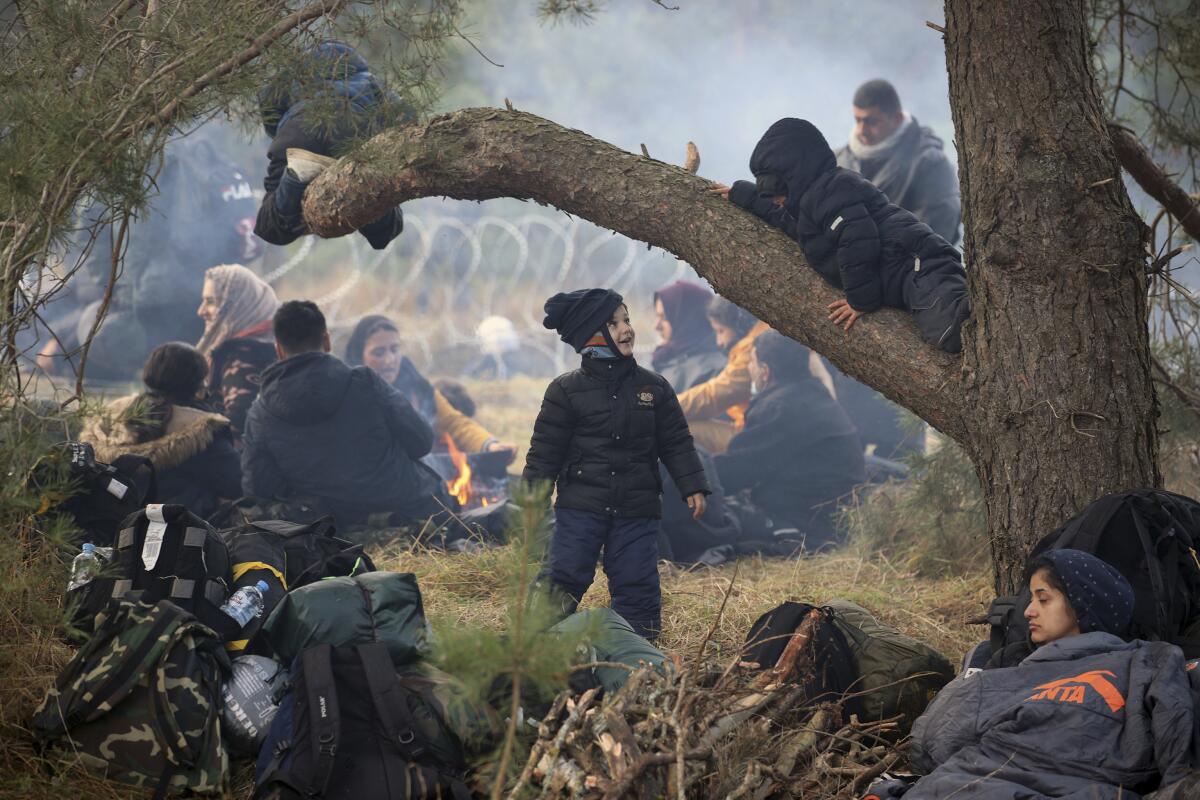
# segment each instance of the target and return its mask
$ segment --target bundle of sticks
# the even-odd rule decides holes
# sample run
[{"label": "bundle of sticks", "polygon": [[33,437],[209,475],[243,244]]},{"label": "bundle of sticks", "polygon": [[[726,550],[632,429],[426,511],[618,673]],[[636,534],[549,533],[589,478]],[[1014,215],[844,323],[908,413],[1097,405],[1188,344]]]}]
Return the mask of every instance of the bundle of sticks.
[{"label": "bundle of sticks", "polygon": [[764,670],[737,657],[721,672],[705,670],[699,661],[665,670],[642,667],[633,671],[621,691],[602,699],[595,688],[580,695],[560,694],[538,727],[538,736],[509,797],[650,798],[726,797],[759,800],[776,797],[859,798],[874,779],[902,763],[904,747],[896,743],[900,718],[869,721],[845,718],[838,697],[813,698],[814,638],[821,612],[814,610],[792,635],[774,667]]}]

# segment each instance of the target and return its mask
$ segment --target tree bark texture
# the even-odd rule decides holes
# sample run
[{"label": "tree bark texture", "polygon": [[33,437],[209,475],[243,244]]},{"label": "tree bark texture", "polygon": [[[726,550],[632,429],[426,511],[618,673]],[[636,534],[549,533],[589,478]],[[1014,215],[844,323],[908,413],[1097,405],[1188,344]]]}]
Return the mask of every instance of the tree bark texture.
[{"label": "tree bark texture", "polygon": [[841,295],[808,267],[797,243],[707,190],[711,184],[674,166],[632,153],[524,112],[471,108],[382,133],[317,178],[305,194],[304,213],[310,229],[323,236],[342,236],[395,204],[429,195],[475,200],[512,197],[548,204],[669,252],[690,263],[720,293],[830,358],[839,368],[908,408],[965,446],[980,475],[986,498],[998,590],[1015,588],[1031,544],[1103,492],[1157,483],[1155,414],[1146,322],[1142,227],[1125,194],[1090,71],[1083,0],[1032,0],[1027,3],[948,0],[946,33],[952,104],[958,136],[974,319],[964,328],[964,357],[951,357],[922,343],[907,314],[887,310],[863,317],[849,334],[827,322],[825,306]]},{"label": "tree bark texture", "polygon": [[678,167],[633,153],[527,113],[477,107],[450,113],[421,124],[385,131],[317,178],[305,193],[304,214],[310,230],[322,236],[338,236],[374,219],[395,203],[435,195],[474,201],[510,196],[556,207],[633,238],[660,247],[688,262],[722,294],[748,309],[780,331],[826,355],[841,370],[874,387],[957,440],[965,435],[960,408],[959,359],[924,345],[907,314],[885,310],[860,319],[849,334],[827,321],[825,305],[841,296],[809,267],[797,243],[729,202],[709,193],[711,183]]},{"label": "tree bark texture", "polygon": [[967,447],[984,488],[998,590],[1015,589],[1030,546],[1088,502],[1105,492],[1158,484],[1156,414],[1147,331],[1144,229],[1125,192],[1092,74],[1084,0],[1027,0],[1015,4],[986,0],[947,0],[945,32],[951,103],[959,154],[973,320],[964,353],[963,396]]}]

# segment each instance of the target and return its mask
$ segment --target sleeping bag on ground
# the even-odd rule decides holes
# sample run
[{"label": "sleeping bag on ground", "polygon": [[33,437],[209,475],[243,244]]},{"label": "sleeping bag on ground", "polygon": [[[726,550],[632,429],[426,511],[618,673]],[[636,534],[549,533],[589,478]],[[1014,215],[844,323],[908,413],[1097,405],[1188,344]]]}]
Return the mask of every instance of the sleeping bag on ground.
[{"label": "sleeping bag on ground", "polygon": [[[625,619],[609,608],[594,608],[572,614],[551,628],[550,632],[573,635],[584,634],[585,643],[591,650],[587,660],[593,662],[611,662],[625,664],[635,669],[643,663],[660,668],[667,660],[666,656],[647,640],[636,633]],[[631,671],[617,667],[596,667],[592,671],[595,680],[608,694],[619,690],[628,679]]]},{"label": "sleeping bag on ground", "polygon": [[339,577],[318,581],[289,592],[270,615],[263,627],[273,650],[284,665],[292,664],[302,651],[316,644],[327,644],[336,647],[375,642],[384,643],[395,666],[413,663],[424,656],[428,639],[428,626],[416,577],[412,573],[371,572],[351,577]]}]

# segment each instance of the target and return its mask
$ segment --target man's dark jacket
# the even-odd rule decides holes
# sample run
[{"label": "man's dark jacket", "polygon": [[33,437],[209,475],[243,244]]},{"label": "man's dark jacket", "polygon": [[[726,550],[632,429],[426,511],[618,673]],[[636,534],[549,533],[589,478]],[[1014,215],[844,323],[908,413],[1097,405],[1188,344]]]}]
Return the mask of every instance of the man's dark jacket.
[{"label": "man's dark jacket", "polygon": [[367,366],[351,368],[328,353],[309,352],[275,363],[264,372],[262,389],[249,412],[242,456],[243,493],[256,497],[306,500],[322,513],[331,513],[344,523],[362,522],[371,513],[392,512],[408,519],[419,520],[441,510],[432,496],[442,497],[445,489],[435,474],[418,461],[433,445],[433,431],[400,393],[385,383]]},{"label": "man's dark jacket", "polygon": [[818,130],[807,121],[788,118],[773,124],[754,149],[749,166],[756,177],[774,176],[786,184],[787,201],[782,207],[759,193],[756,184],[738,180],[731,189],[729,199],[797,239],[812,267],[828,281],[842,290],[853,309],[866,313],[884,306],[904,309],[904,280],[914,269],[927,276],[943,273],[964,274],[959,252],[911,213],[890,202],[886,195],[860,174],[837,166],[834,154]]},{"label": "man's dark jacket", "polygon": [[522,479],[558,481],[556,506],[618,517],[661,517],[661,486],[658,468],[659,459],[666,467],[683,497],[710,490],[675,393],[666,379],[637,365],[633,358],[601,359],[585,356],[579,369],[555,378],[548,386],[534,429]]},{"label": "man's dark jacket", "polygon": [[744,420],[744,429],[733,437],[726,452],[714,458],[722,485],[729,494],[748,489],[754,505],[770,516],[777,527],[795,526],[805,531],[836,509],[835,501],[866,480],[862,448],[856,430],[841,407],[817,379],[810,377],[773,383],[752,398]]},{"label": "man's dark jacket", "polygon": [[[294,85],[286,89],[279,85],[268,86],[260,95],[260,111],[266,132],[272,139],[268,151],[269,165],[263,184],[266,194],[259,208],[254,233],[271,244],[287,245],[307,231],[297,228],[287,216],[275,209],[275,193],[287,167],[287,148],[298,148],[320,155],[337,157],[349,142],[367,137],[378,131],[384,120],[379,107],[390,99],[371,72],[365,60],[350,47],[336,42],[326,42],[317,47],[311,58],[312,69],[321,80],[309,80],[314,86]],[[403,212],[397,207],[363,229],[375,249],[380,249],[403,230]],[[314,115],[325,117],[334,111],[329,108],[332,99],[337,99],[335,120],[313,119]]]},{"label": "man's dark jacket", "polygon": [[901,134],[899,140],[883,155],[870,159],[860,159],[847,144],[837,152],[837,165],[862,174],[886,195],[891,202],[913,213],[916,217],[949,242],[957,242],[961,211],[960,193],[955,169],[945,153],[943,142],[929,127],[921,127],[914,118]]}]

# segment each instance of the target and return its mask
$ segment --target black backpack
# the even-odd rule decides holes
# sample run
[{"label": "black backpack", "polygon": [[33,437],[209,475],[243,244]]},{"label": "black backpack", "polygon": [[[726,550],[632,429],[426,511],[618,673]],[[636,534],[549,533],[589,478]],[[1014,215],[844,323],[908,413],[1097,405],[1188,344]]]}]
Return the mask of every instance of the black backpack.
[{"label": "black backpack", "polygon": [[471,797],[463,781],[466,766],[462,745],[427,697],[401,680],[383,644],[370,643],[338,648],[323,643],[304,650],[294,667],[291,690],[283,697],[256,765],[254,797],[275,800],[321,799],[326,800],[416,800],[451,797],[461,800]]},{"label": "black backpack", "polygon": [[304,524],[278,520],[262,520],[218,533],[228,549],[231,563],[231,592],[261,580],[267,583],[268,589],[264,597],[264,613],[247,624],[237,636],[226,643],[227,649],[236,654],[274,655],[267,637],[258,635],[262,625],[287,592],[328,577],[352,576],[376,570],[362,545],[338,538],[332,517],[325,516],[312,523]]},{"label": "black backpack", "polygon": [[[1132,586],[1135,598],[1133,617],[1127,638],[1169,642],[1180,646],[1187,658],[1200,656],[1200,559],[1196,549],[1200,542],[1200,503],[1190,498],[1163,490],[1145,489],[1110,494],[1097,499],[1036,545],[1030,559],[1052,549],[1075,549],[1091,553],[1119,570]],[[1031,599],[1027,586],[1019,594],[995,598],[987,616],[991,627],[991,657],[987,667],[1014,666],[1033,651],[1024,611]]]},{"label": "black backpack", "polygon": [[[821,624],[817,625],[812,645],[814,649],[813,668],[806,694],[810,702],[840,702],[843,695],[853,691],[852,687],[857,677],[849,643],[841,632],[829,622],[827,613],[820,609],[822,614]],[[755,622],[747,635],[744,650],[744,660],[758,664],[761,669],[770,669],[777,664],[793,634],[808,615],[817,607],[804,602],[787,601],[762,615]],[[857,698],[848,698],[843,704],[844,717],[861,712]]]},{"label": "black backpack", "polygon": [[231,564],[227,548],[212,527],[180,505],[150,505],[126,518],[117,538],[113,560],[96,578],[70,594],[69,600],[74,606],[73,627],[90,634],[95,616],[113,601],[127,598],[150,604],[166,599],[192,614],[225,641],[240,632],[236,622],[219,608],[228,599],[232,582]]},{"label": "black backpack", "polygon": [[[56,505],[57,510],[69,514],[80,530],[74,543],[89,542],[101,547],[112,546],[123,521],[146,504],[156,502],[157,484],[154,465],[148,458],[131,454],[121,455],[111,465],[97,461],[92,445],[85,442],[65,442],[58,454],[66,463],[67,475],[75,488],[71,495]],[[53,478],[53,470],[35,470],[34,485]]]}]

